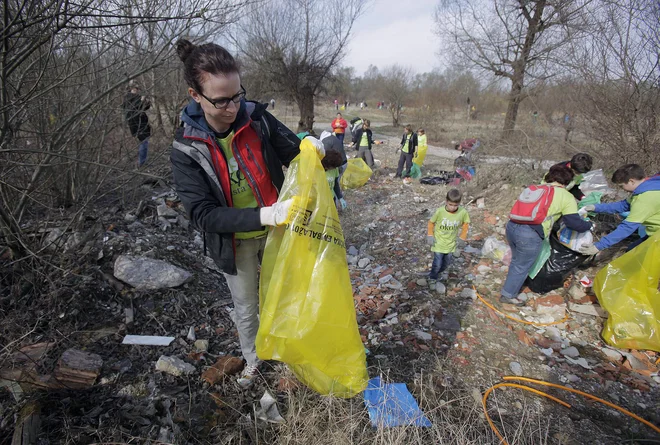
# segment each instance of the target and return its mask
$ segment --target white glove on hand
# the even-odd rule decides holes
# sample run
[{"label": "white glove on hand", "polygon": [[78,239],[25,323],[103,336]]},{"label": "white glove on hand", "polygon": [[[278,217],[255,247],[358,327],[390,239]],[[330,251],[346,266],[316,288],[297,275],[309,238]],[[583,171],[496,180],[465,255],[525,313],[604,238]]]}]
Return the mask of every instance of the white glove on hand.
[{"label": "white glove on hand", "polygon": [[315,148],[317,152],[319,159],[323,159],[325,156],[325,149],[323,143],[318,139],[312,136],[306,136],[304,139],[311,141]]},{"label": "white glove on hand", "polygon": [[585,216],[590,212],[594,212],[595,210],[595,205],[587,205],[578,210],[578,214],[581,216]]},{"label": "white glove on hand", "polygon": [[597,248],[592,244],[589,244],[582,246],[579,250],[580,253],[584,255],[595,255],[599,253],[600,252],[598,248]]},{"label": "white glove on hand", "polygon": [[430,246],[433,246],[435,243],[435,237],[432,235],[427,235],[426,240],[426,244]]},{"label": "white glove on hand", "polygon": [[285,201],[276,203],[269,207],[264,207],[260,209],[260,221],[263,226],[280,226],[286,223],[289,212],[294,201],[292,198]]}]

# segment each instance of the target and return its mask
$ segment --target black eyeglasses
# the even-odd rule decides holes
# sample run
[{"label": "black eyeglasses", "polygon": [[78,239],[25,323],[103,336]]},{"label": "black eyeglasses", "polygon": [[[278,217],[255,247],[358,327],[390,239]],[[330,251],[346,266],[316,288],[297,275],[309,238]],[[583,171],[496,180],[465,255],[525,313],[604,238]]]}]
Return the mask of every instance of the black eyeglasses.
[{"label": "black eyeglasses", "polygon": [[202,92],[197,92],[217,109],[225,109],[229,106],[230,102],[234,102],[236,104],[240,103],[241,99],[245,98],[246,94],[246,90],[241,86],[241,90],[237,94],[230,98],[211,99],[204,95]]}]

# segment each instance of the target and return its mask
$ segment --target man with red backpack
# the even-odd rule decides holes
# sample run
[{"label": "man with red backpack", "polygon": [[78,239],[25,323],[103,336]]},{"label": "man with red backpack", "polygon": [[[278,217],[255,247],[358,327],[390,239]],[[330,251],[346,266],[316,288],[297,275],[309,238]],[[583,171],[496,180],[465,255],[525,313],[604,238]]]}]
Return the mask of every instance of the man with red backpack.
[{"label": "man with red backpack", "polygon": [[550,169],[545,178],[546,184],[529,186],[521,194],[511,210],[510,219],[506,227],[506,236],[512,251],[512,258],[506,279],[501,292],[500,302],[517,305],[524,305],[521,301],[517,300],[517,296],[538,256],[541,251],[543,240],[551,232],[553,224],[562,218],[565,226],[580,233],[590,230],[592,226],[590,222],[582,219],[578,214],[577,204],[574,198],[564,187],[573,181],[574,173],[568,168],[561,165],[555,165]]}]

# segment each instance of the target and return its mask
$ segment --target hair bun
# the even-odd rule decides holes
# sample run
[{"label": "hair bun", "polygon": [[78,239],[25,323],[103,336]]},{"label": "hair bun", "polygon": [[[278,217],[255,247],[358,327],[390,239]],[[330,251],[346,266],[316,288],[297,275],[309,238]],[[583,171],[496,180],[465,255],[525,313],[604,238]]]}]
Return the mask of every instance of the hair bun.
[{"label": "hair bun", "polygon": [[179,39],[176,44],[176,50],[179,57],[181,61],[185,62],[190,56],[196,47],[193,43],[186,39]]}]

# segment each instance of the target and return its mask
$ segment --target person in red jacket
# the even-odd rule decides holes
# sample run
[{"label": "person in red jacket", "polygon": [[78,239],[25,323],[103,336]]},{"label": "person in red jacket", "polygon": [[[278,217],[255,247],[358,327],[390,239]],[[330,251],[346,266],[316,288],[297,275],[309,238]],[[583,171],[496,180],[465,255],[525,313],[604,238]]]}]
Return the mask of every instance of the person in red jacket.
[{"label": "person in red jacket", "polygon": [[344,144],[344,139],[345,131],[348,126],[347,121],[343,118],[341,113],[337,113],[336,119],[331,124],[333,131],[342,144]]}]

